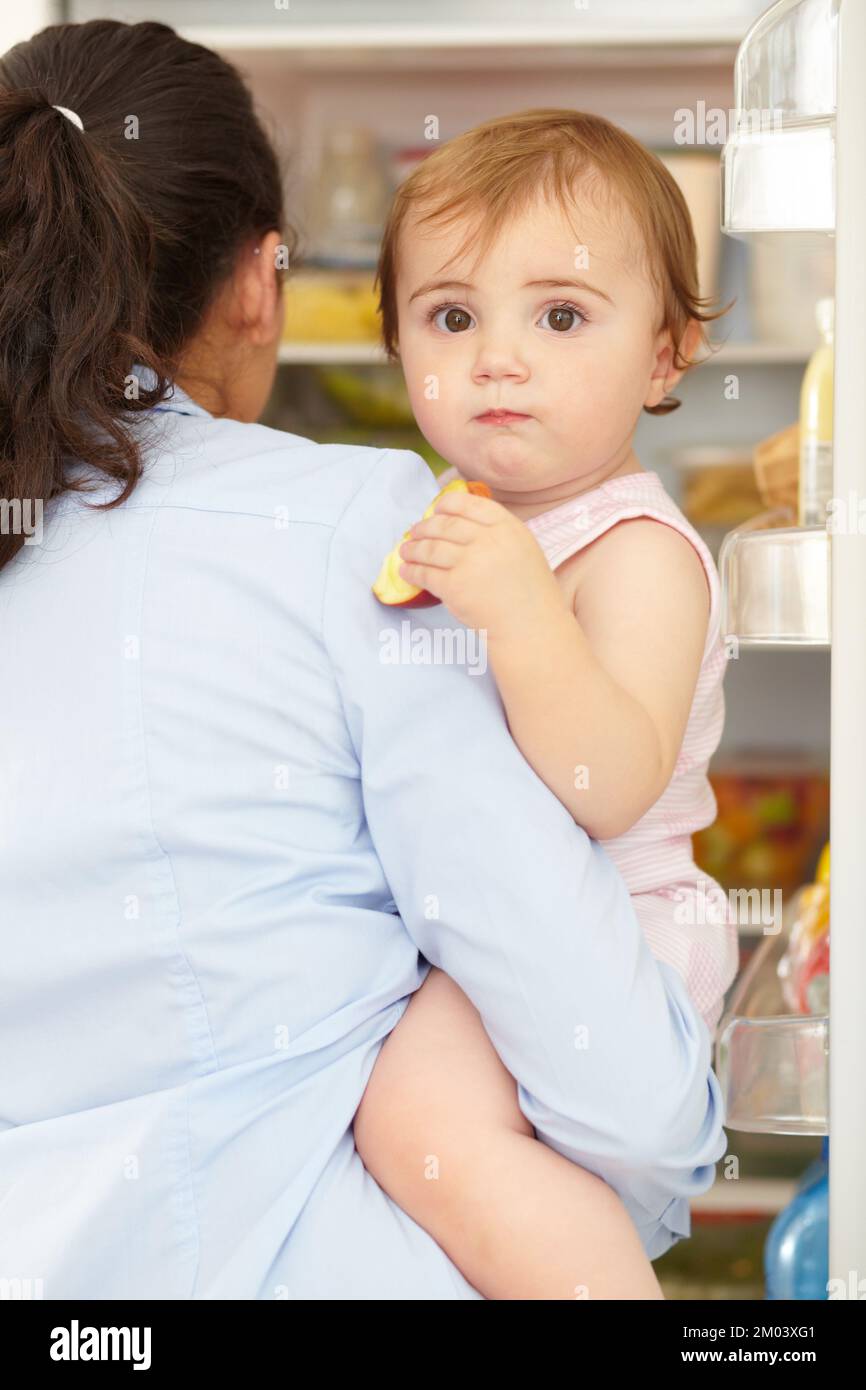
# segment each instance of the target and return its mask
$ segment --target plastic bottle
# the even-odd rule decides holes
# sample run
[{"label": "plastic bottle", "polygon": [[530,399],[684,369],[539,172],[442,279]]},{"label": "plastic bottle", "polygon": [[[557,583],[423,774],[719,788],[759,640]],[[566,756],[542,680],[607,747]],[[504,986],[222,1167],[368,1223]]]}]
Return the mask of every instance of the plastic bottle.
[{"label": "plastic bottle", "polygon": [[794,1198],[775,1220],[767,1236],[764,1254],[765,1280],[765,1296],[767,1300],[820,1300],[828,1298],[829,1262],[829,1187],[828,1178],[829,1140],[825,1137],[822,1144],[821,1156],[808,1167],[802,1176]]},{"label": "plastic bottle", "polygon": [[833,494],[832,445],[833,436],[834,304],[833,298],[821,298],[816,305],[816,318],[821,340],[809,361],[802,381],[800,401],[799,518],[800,526],[827,525],[827,504]]}]

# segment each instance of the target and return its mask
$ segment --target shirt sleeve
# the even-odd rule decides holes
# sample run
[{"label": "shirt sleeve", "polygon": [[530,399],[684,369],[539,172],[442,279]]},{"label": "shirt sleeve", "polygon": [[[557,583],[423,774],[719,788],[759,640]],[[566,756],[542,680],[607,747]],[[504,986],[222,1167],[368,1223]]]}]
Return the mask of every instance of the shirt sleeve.
[{"label": "shirt sleeve", "polygon": [[369,830],[401,920],[425,958],[451,976],[476,1007],[492,1043],[517,1082],[519,1105],[541,1140],[604,1179],[623,1197],[638,1225],[657,1218],[676,1198],[693,1196],[710,1186],[725,1146],[719,1086],[711,1068],[709,1034],[690,1004],[679,976],[649,953],[623,881],[601,847],[589,838],[539,778],[512,740],[479,634],[459,623],[444,606],[404,610],[382,606],[370,591],[384,557],[435,496],[439,485],[425,463],[412,453],[386,451],[346,508],[332,537],[323,605],[323,633],[358,763]]}]

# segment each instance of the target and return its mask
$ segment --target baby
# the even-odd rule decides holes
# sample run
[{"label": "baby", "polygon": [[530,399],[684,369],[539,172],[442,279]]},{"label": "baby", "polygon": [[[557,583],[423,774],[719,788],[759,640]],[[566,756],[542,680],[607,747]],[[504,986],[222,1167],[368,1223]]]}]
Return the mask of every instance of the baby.
[{"label": "baby", "polygon": [[[712,1034],[738,963],[737,928],[722,892],[692,861],[691,834],[714,820],[717,806],[705,771],[723,730],[725,654],[719,628],[719,580],[711,555],[654,473],[642,469],[631,444],[641,410],[660,415],[680,404],[665,395],[687,368],[711,318],[697,294],[696,249],[687,206],[667,169],[634,139],[601,117],[545,108],[487,122],[436,151],[399,187],[386,229],[379,268],[384,338],[390,356],[399,355],[416,419],[427,440],[452,466],[439,482],[458,476],[487,483],[492,497],[449,493],[400,548],[402,577],[436,595],[462,624],[480,630],[513,736],[526,759],[586,833],[600,842],[624,878],[651,951],[682,975],[697,1012]],[[450,978],[433,968],[381,1050],[354,1123],[356,1145],[367,1168],[394,1200],[435,1238],[475,1287],[488,1298],[659,1298],[662,1291],[635,1231],[613,1188],[537,1141],[518,1104],[517,1086],[494,1051],[475,1008]]]}]

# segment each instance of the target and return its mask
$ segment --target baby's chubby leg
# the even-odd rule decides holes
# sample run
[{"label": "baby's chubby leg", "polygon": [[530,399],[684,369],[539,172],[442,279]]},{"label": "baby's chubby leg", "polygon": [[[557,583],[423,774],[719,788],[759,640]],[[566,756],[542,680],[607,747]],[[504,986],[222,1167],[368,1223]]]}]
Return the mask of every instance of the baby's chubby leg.
[{"label": "baby's chubby leg", "polygon": [[518,1105],[516,1083],[492,1046],[475,1007],[452,979],[434,966],[381,1049],[354,1121],[355,1144],[365,1166],[391,1198],[433,1237],[472,1284],[488,1299],[658,1299],[664,1296],[632,1222],[616,1193],[605,1182],[540,1143]]}]

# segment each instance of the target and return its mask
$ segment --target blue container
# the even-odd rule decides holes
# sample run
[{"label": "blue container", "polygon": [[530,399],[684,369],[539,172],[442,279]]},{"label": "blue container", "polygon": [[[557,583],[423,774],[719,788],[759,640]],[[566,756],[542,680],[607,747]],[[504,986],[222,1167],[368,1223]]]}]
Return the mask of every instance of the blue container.
[{"label": "blue container", "polygon": [[764,1252],[766,1300],[826,1300],[829,1275],[828,1241],[829,1235],[829,1140],[825,1137],[822,1144],[821,1156],[807,1168],[801,1178],[794,1198],[775,1220],[769,1231]]}]

